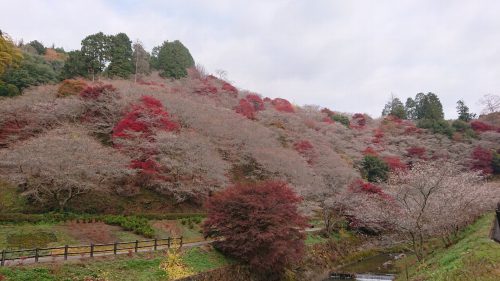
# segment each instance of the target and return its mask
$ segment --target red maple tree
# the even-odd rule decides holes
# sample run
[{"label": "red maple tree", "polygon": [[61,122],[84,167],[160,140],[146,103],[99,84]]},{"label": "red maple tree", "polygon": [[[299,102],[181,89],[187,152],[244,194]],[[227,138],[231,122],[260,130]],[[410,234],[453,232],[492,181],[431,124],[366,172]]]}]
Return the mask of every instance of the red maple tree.
[{"label": "red maple tree", "polygon": [[493,161],[493,154],[491,150],[478,146],[473,150],[472,155],[473,162],[472,163],[472,169],[475,170],[482,171],[483,174],[488,175],[492,174],[493,172],[492,159]]},{"label": "red maple tree", "polygon": [[219,237],[224,238],[215,242],[215,246],[226,254],[246,263],[269,280],[278,280],[287,265],[300,259],[304,251],[304,243],[305,235],[303,231],[306,226],[306,219],[298,212],[297,207],[301,199],[285,182],[277,181],[267,181],[258,183],[236,184],[210,197],[206,205],[208,217],[204,224],[204,232],[206,237]]},{"label": "red maple tree", "polygon": [[280,98],[276,98],[271,101],[271,103],[275,109],[282,112],[287,112],[291,113],[295,112],[295,111],[292,105],[288,100]]}]

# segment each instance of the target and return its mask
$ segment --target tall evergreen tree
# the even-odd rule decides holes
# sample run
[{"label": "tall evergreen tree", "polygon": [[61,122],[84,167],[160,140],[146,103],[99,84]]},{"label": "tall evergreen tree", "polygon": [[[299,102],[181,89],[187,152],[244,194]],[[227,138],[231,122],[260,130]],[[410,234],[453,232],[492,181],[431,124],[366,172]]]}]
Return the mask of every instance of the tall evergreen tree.
[{"label": "tall evergreen tree", "polygon": [[400,99],[392,95],[391,98],[386,104],[382,112],[382,116],[385,116],[390,115],[395,116],[401,119],[406,119],[407,117],[406,111],[404,106]]},{"label": "tall evergreen tree", "polygon": [[444,119],[443,107],[439,99],[436,94],[430,92],[426,94],[422,93],[417,94],[415,101],[416,103],[416,115],[417,119],[441,120]]},{"label": "tall evergreen tree", "polygon": [[405,105],[405,111],[409,120],[415,120],[417,119],[416,108],[416,104],[415,100],[410,97],[408,98],[407,99]]},{"label": "tall evergreen tree", "polygon": [[132,61],[132,50],[131,41],[128,36],[124,33],[119,33],[114,36],[110,36],[110,42],[109,53],[110,63],[108,67],[107,72],[110,76],[118,76],[123,78],[127,78],[132,74],[134,69]]},{"label": "tall evergreen tree", "polygon": [[458,100],[460,101],[457,101],[457,107],[458,119],[463,121],[468,122],[476,117],[476,114],[472,113],[469,112],[469,107],[464,104],[466,103],[462,100]]},{"label": "tall evergreen tree", "polygon": [[100,74],[105,68],[106,64],[109,60],[110,41],[110,37],[106,35],[101,32],[95,34],[87,36],[81,43],[81,51],[85,59],[88,71],[94,80],[96,74]]},{"label": "tall evergreen tree", "polygon": [[29,45],[35,49],[38,55],[44,55],[46,52],[46,47],[40,42],[36,40],[30,42],[26,45]]},{"label": "tall evergreen tree", "polygon": [[195,63],[189,51],[180,41],[177,40],[172,42],[165,41],[161,47],[159,51],[158,58],[158,67],[160,71],[160,75],[164,77],[174,78],[176,79],[187,76],[187,68],[193,67]]}]

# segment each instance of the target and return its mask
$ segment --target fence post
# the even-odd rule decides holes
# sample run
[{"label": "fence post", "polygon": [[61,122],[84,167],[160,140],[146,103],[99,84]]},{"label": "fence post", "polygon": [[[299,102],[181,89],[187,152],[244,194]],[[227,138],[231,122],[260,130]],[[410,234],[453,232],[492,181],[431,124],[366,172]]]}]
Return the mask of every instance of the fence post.
[{"label": "fence post", "polygon": [[168,241],[167,239],[168,243],[168,249],[170,249],[171,245],[171,237],[168,237]]},{"label": "fence post", "polygon": [[154,241],[154,251],[158,250],[157,249],[157,238],[155,238]]},{"label": "fence post", "polygon": [[37,247],[35,250],[35,262],[38,262],[39,256],[39,250]]},{"label": "fence post", "polygon": [[64,250],[64,260],[67,260],[68,256],[68,245],[65,245]]},{"label": "fence post", "polygon": [[115,240],[113,251],[114,255],[118,254],[117,253],[117,243]]},{"label": "fence post", "polygon": [[92,258],[94,255],[94,245],[92,242],[90,245],[90,257]]},{"label": "fence post", "polygon": [[4,266],[6,255],[6,251],[4,250],[2,250],[0,265],[0,266]]},{"label": "fence post", "polygon": [[137,254],[138,250],[138,242],[140,241],[136,240],[135,243],[135,251]]},{"label": "fence post", "polygon": [[183,244],[183,238],[184,237],[180,236],[180,248],[182,248]]}]

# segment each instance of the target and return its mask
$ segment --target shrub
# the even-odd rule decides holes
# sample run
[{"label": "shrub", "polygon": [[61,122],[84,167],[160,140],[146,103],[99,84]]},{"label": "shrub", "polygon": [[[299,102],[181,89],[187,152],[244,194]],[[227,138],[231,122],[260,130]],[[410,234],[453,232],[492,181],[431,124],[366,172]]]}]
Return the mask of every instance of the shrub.
[{"label": "shrub", "polygon": [[11,97],[19,95],[20,93],[19,89],[14,85],[12,84],[2,83],[4,82],[0,81],[0,97]]},{"label": "shrub", "polygon": [[478,146],[473,150],[472,155],[473,162],[472,163],[472,169],[474,170],[481,171],[484,175],[489,175],[493,173],[493,167],[492,163],[493,159],[493,155],[492,151],[487,149],[480,146]]},{"label": "shrub", "polygon": [[87,85],[83,80],[73,79],[67,79],[63,81],[62,81],[58,89],[57,94],[58,97],[63,97],[67,96],[76,95],[82,92],[87,86]]},{"label": "shrub", "polygon": [[340,123],[346,127],[349,128],[350,124],[349,118],[347,116],[339,114],[334,114],[329,117],[332,119],[332,120]]},{"label": "shrub", "polygon": [[381,188],[369,182],[365,182],[361,179],[357,179],[349,185],[349,190],[352,192],[360,192],[376,194],[380,195],[384,195],[384,194]]},{"label": "shrub", "polygon": [[354,127],[362,128],[363,127],[366,125],[366,119],[365,115],[360,113],[357,113],[353,115],[352,119]]},{"label": "shrub", "polygon": [[163,107],[162,103],[158,100],[149,96],[143,96],[141,99],[141,103],[133,105],[131,109],[113,129],[113,138],[132,138],[137,135],[133,133],[139,133],[140,137],[149,138],[153,133],[155,128],[156,129],[167,131],[175,131],[179,129],[179,124],[170,120],[168,112]]},{"label": "shrub", "polygon": [[280,98],[276,98],[272,100],[271,103],[277,111],[293,113],[295,111],[292,105],[288,100]]},{"label": "shrub", "polygon": [[493,131],[495,130],[495,127],[489,124],[476,120],[470,123],[471,128],[476,132],[480,132]]},{"label": "shrub", "polygon": [[388,156],[383,158],[384,161],[387,165],[391,171],[406,170],[407,168],[407,167],[406,163],[401,162],[401,160],[399,157],[395,156]]},{"label": "shrub", "polygon": [[202,95],[216,95],[218,92],[218,90],[216,86],[212,84],[211,80],[207,78],[203,79],[202,79],[200,84],[198,85],[194,91],[199,94]]},{"label": "shrub", "polygon": [[416,157],[420,159],[425,159],[426,149],[423,147],[418,147],[414,146],[407,149],[407,154],[405,154],[409,157]]},{"label": "shrub", "polygon": [[388,176],[389,168],[387,164],[382,160],[376,156],[366,155],[363,159],[361,164],[362,166],[362,172],[364,176],[369,182],[373,182],[386,181]]},{"label": "shrub", "polygon": [[368,147],[364,149],[362,153],[363,153],[363,155],[379,156],[378,155],[378,154],[372,147]]},{"label": "shrub", "polygon": [[255,112],[254,108],[250,102],[249,102],[245,99],[240,99],[238,106],[235,107],[235,112],[240,114],[248,118],[249,119],[254,120],[255,118]]},{"label": "shrub", "polygon": [[154,230],[149,223],[148,219],[133,216],[110,215],[106,215],[102,217],[103,222],[107,224],[120,226],[126,230],[131,231],[137,234],[145,236],[149,238],[153,238],[155,233]]},{"label": "shrub", "polygon": [[295,143],[294,144],[294,149],[300,154],[308,159],[307,161],[310,165],[312,162],[314,157],[314,153],[313,149],[314,149],[313,145],[307,140],[302,140]]},{"label": "shrub", "polygon": [[222,90],[226,92],[232,96],[235,97],[237,97],[238,91],[234,86],[229,83],[225,82],[224,83],[222,87]]},{"label": "shrub", "polygon": [[99,84],[92,86],[88,86],[84,89],[81,91],[80,96],[84,99],[96,99],[102,95],[109,91],[112,92],[116,91],[116,90],[112,85],[108,84]]},{"label": "shrub", "polygon": [[428,129],[432,131],[434,133],[446,135],[451,138],[454,132],[454,128],[450,126],[450,125],[446,120],[436,119],[422,119],[418,121],[417,126],[420,128]]},{"label": "shrub", "polygon": [[215,246],[228,255],[246,263],[269,280],[278,280],[287,265],[300,259],[304,251],[304,243],[305,235],[302,231],[306,226],[306,219],[299,214],[297,207],[301,200],[284,182],[274,181],[267,181],[251,184],[238,184],[214,195],[207,201],[208,218],[204,224],[204,231],[205,235],[225,238],[215,242]]},{"label": "shrub", "polygon": [[250,94],[246,96],[245,99],[252,104],[255,111],[260,111],[265,109],[264,101],[261,98],[261,97],[256,94]]}]

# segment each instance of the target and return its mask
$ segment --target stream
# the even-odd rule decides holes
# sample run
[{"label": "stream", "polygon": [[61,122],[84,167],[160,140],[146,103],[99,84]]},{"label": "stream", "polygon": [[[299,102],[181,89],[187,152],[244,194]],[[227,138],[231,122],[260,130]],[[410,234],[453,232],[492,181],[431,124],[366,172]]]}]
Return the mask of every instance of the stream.
[{"label": "stream", "polygon": [[338,269],[334,272],[328,273],[327,277],[322,281],[345,280],[374,281],[381,280],[394,280],[395,276],[398,272],[394,264],[398,254],[380,254],[365,259],[361,261],[350,264]]}]

